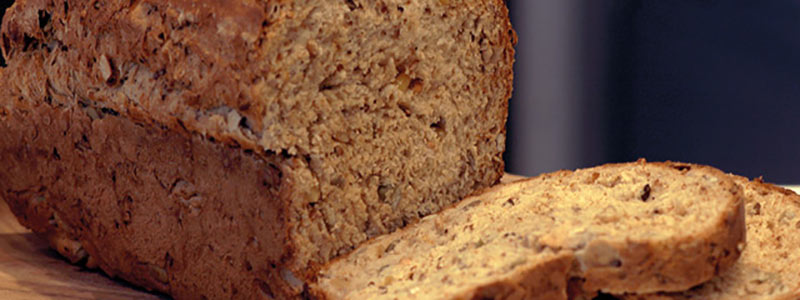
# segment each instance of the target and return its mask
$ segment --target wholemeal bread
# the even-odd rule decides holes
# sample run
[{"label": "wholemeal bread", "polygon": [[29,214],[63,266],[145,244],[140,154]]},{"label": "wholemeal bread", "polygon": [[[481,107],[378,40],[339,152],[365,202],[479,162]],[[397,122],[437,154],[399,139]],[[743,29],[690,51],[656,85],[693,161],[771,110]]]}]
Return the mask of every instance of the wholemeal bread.
[{"label": "wholemeal bread", "polygon": [[631,295],[622,298],[629,299],[651,300],[688,299],[721,300],[751,299],[756,300],[795,300],[800,299],[800,239],[800,196],[789,190],[764,183],[759,179],[751,181],[736,175],[735,181],[742,186],[746,197],[746,210],[747,244],[739,260],[726,272],[706,283],[683,292],[646,295]]},{"label": "wholemeal bread", "polygon": [[249,298],[261,295],[283,297],[299,294],[318,266],[371,237],[393,231],[498,180],[502,173],[507,101],[511,91],[514,36],[503,0],[263,1],[191,1],[185,0],[95,1],[18,0],[4,15],[0,44],[8,66],[0,70],[0,191],[23,224],[47,237],[60,253],[148,288],[164,291],[178,298]]},{"label": "wholemeal bread", "polygon": [[606,165],[572,172],[562,171],[492,188],[480,194],[467,198],[453,207],[400,231],[375,238],[350,254],[335,260],[321,270],[318,283],[312,286],[312,294],[324,299],[567,299],[569,286],[586,291],[601,291],[610,293],[672,291],[684,290],[708,280],[726,270],[738,257],[745,238],[743,198],[741,190],[727,175],[711,167],[678,163],[650,163],[640,162]]}]

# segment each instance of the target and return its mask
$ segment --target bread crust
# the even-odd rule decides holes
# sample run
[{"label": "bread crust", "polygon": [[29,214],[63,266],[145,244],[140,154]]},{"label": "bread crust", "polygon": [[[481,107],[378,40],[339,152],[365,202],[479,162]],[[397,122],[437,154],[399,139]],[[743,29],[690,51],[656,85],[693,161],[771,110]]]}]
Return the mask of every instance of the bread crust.
[{"label": "bread crust", "polygon": [[[268,195],[282,219],[271,216],[262,221],[281,228],[269,245],[279,254],[271,271],[255,276],[264,282],[241,282],[242,286],[264,287],[277,297],[296,296],[321,264],[370,237],[389,232],[452,203],[471,192],[496,183],[503,173],[502,153],[505,148],[505,126],[512,83],[515,36],[504,4],[501,0],[439,1],[205,1],[88,1],[19,0],[6,13],[0,33],[0,48],[9,66],[2,71],[0,106],[15,123],[21,114],[43,114],[27,123],[58,117],[67,120],[61,127],[84,124],[86,138],[92,142],[102,129],[125,127],[147,129],[114,142],[114,135],[98,143],[165,139],[180,144],[157,153],[140,144],[119,151],[178,158],[187,147],[221,147],[216,155],[249,158],[257,168],[277,166],[283,176],[274,192]],[[177,297],[231,297],[235,288],[204,284],[213,272],[197,271],[196,291],[151,280],[165,272],[141,269],[131,257],[141,255],[135,245],[123,250],[104,246],[108,240],[96,238],[92,230],[81,233],[41,227],[56,245],[74,245],[61,254],[79,261],[86,249],[102,268],[150,288],[165,290]],[[23,197],[12,199],[21,218],[48,219],[51,212],[26,210]],[[86,194],[90,189],[109,190],[109,185],[54,191],[52,197]],[[97,177],[86,172],[64,169],[62,178]],[[79,219],[63,217],[62,227],[84,228]],[[102,162],[111,152],[87,154],[86,160]],[[31,133],[21,125],[3,124],[17,135]],[[12,182],[26,170],[0,170]],[[51,156],[24,157],[26,163],[47,163]],[[63,145],[54,134],[41,149]],[[160,190],[151,182],[136,182],[142,190]],[[101,207],[117,207],[116,200],[105,196]],[[196,267],[210,269],[227,262],[223,259]],[[130,168],[159,168],[133,161]],[[5,141],[9,151],[18,151],[13,141]],[[85,124],[112,124],[108,128]],[[88,115],[92,122],[83,120],[80,113]],[[151,253],[157,261],[164,253]],[[151,249],[169,246],[172,240]]]},{"label": "bread crust", "polygon": [[[697,236],[684,236],[680,238],[659,243],[643,243],[631,242],[615,246],[620,252],[621,256],[634,263],[624,265],[620,268],[591,270],[586,273],[583,288],[590,291],[602,291],[608,293],[619,293],[636,290],[641,293],[661,291],[681,291],[715,276],[728,269],[740,256],[742,247],[746,239],[744,204],[745,199],[740,187],[731,181],[721,181],[721,185],[737,200],[727,203],[726,215],[718,219],[712,230],[706,231]],[[710,175],[724,178],[728,175],[717,169],[709,166],[676,162],[653,163],[667,168],[700,170]],[[636,274],[632,279],[629,274]],[[645,163],[642,159],[639,163]]]},{"label": "bread crust", "polygon": [[[718,201],[725,207],[714,217],[714,221],[697,234],[680,234],[670,238],[637,240],[629,238],[597,238],[576,249],[569,248],[558,232],[553,232],[537,239],[540,247],[557,254],[551,258],[529,263],[507,276],[498,269],[489,284],[470,286],[461,294],[453,297],[457,299],[560,299],[602,291],[607,293],[639,291],[681,291],[706,281],[730,268],[740,255],[745,238],[743,196],[740,187],[732,182],[726,174],[712,167],[677,162],[651,163],[641,160],[635,163],[611,164],[575,172],[564,170],[489,188],[468,198],[441,212],[436,217],[366,243],[350,255],[338,258],[322,269],[321,281],[311,287],[311,293],[321,299],[352,299],[359,291],[360,281],[340,272],[355,262],[368,274],[373,271],[370,256],[381,258],[383,254],[373,254],[374,249],[398,249],[393,246],[387,247],[394,240],[414,240],[425,241],[436,238],[437,234],[429,232],[417,234],[417,230],[448,232],[438,227],[438,220],[448,220],[459,212],[482,202],[494,204],[494,198],[506,200],[522,194],[522,187],[538,181],[558,181],[580,172],[584,173],[619,168],[638,169],[655,168],[665,169],[679,177],[690,172],[695,176],[714,178],[710,183],[719,194],[698,194],[696,201]],[[600,257],[607,253],[616,253],[620,264],[609,267]],[[418,292],[434,298],[445,292],[420,290]],[[478,214],[463,217],[472,220],[488,219],[489,211],[485,216]],[[409,265],[430,265],[436,262],[418,262],[412,259]],[[461,230],[442,223],[442,227],[454,232]],[[400,258],[392,258],[379,263],[387,263]],[[493,219],[497,222],[506,222],[511,220]],[[500,234],[491,230],[485,234]],[[427,243],[439,246],[435,240]],[[375,281],[379,285],[382,279],[378,277]],[[475,232],[477,237],[484,232]]]},{"label": "bread crust", "polygon": [[[782,241],[783,247],[796,250],[798,240],[787,236],[800,228],[800,197],[792,191],[772,184],[766,183],[760,178],[752,180],[738,175],[730,175],[737,185],[741,186],[746,193],[745,202],[748,216],[746,224],[749,240],[739,260],[734,263],[728,271],[720,274],[711,281],[684,291],[669,293],[641,294],[628,294],[620,296],[621,299],[641,300],[698,299],[721,300],[746,299],[793,300],[800,298],[800,277],[797,272],[800,261],[797,257],[792,258],[781,254],[774,244],[763,244],[763,240]],[[767,262],[762,259],[780,260],[783,265],[776,268],[768,266],[778,262]],[[794,216],[795,225],[783,219]]]},{"label": "bread crust", "polygon": [[292,186],[295,177],[289,163],[278,156],[268,160],[244,151],[213,143],[188,133],[137,124],[118,116],[106,114],[96,120],[79,108],[54,108],[47,105],[17,107],[0,115],[0,163],[5,169],[0,175],[0,194],[23,225],[48,239],[53,248],[73,262],[101,269],[111,277],[119,277],[140,286],[170,294],[175,298],[193,299],[215,295],[248,298],[264,293],[289,293],[290,289],[280,290],[280,271],[290,267],[291,247],[277,247],[273,245],[290,245],[286,190],[297,189]]},{"label": "bread crust", "polygon": [[[9,8],[2,23],[0,47],[7,62],[11,62],[37,48],[47,48],[65,61],[49,57],[51,63],[65,64],[49,74],[53,91],[61,93],[73,93],[82,98],[100,102],[126,115],[136,116],[138,121],[170,126],[177,118],[187,130],[213,136],[216,140],[254,150],[287,151],[293,155],[313,152],[312,138],[273,133],[268,124],[289,116],[273,115],[273,107],[283,105],[280,95],[265,95],[252,85],[275,71],[276,60],[291,64],[306,65],[308,61],[284,59],[282,53],[274,57],[264,57],[273,54],[264,52],[280,47],[274,44],[291,42],[290,37],[282,36],[289,31],[308,30],[303,27],[279,27],[306,16],[313,7],[305,8],[291,0],[251,1],[166,1],[162,0],[112,1],[95,4],[84,1],[20,0]],[[493,72],[486,71],[479,75],[480,93],[487,93],[490,86],[497,91],[478,118],[482,121],[506,120],[513,86],[514,47],[517,37],[508,18],[508,10],[502,0],[470,0],[460,3],[431,0],[423,3],[478,16],[478,21],[487,18],[495,28],[483,38],[497,52],[484,67],[494,67]],[[229,109],[248,122],[246,128],[233,128],[225,116],[216,119],[213,115],[221,108]],[[126,91],[126,85],[137,75],[152,77],[133,88],[153,91]],[[298,130],[290,121],[271,125],[283,131]],[[282,110],[319,109],[308,104],[302,103]],[[497,122],[495,131],[505,137],[505,122]],[[502,174],[503,166],[500,160],[492,168],[497,170],[496,178]],[[383,10],[402,1],[387,1],[379,9]],[[28,98],[37,99],[46,97],[44,89]],[[421,58],[397,58],[417,61]],[[408,68],[398,63],[397,69]],[[344,4],[336,2],[336,10]]]}]

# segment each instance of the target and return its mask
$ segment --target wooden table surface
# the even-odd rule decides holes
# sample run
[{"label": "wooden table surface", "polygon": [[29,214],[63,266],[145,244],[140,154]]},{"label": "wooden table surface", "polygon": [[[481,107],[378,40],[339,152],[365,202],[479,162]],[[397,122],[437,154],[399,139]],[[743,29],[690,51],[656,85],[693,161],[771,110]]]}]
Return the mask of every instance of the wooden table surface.
[{"label": "wooden table surface", "polygon": [[0,199],[0,299],[156,299],[165,298],[138,290],[121,281],[110,279],[99,272],[72,265],[63,260],[58,253],[50,249],[47,242],[39,238],[28,230],[18,224],[16,219],[9,210],[5,202]]},{"label": "wooden table surface", "polygon": [[[72,265],[63,260],[56,252],[50,249],[45,241],[40,239],[28,230],[19,225],[4,201],[0,201],[0,299],[153,299],[163,299],[167,297],[145,292],[129,285],[119,280],[110,279],[99,272]],[[522,178],[518,176],[508,175],[503,178],[504,183]]]}]

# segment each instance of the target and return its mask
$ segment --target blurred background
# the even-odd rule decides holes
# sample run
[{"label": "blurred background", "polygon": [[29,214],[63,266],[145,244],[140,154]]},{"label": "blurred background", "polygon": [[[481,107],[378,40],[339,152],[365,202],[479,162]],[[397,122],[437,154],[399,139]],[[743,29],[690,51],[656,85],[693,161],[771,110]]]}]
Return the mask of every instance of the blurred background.
[{"label": "blurred background", "polygon": [[[512,21],[519,36],[516,59],[515,91],[511,100],[508,128],[507,171],[524,175],[590,166],[607,162],[630,161],[642,157],[652,160],[677,160],[714,165],[726,171],[753,177],[762,176],[770,182],[800,184],[800,11],[800,1],[704,0],[508,0]],[[0,19],[4,10],[13,1],[0,1]]]},{"label": "blurred background", "polygon": [[511,101],[508,128],[507,171],[525,175],[590,166],[607,162],[630,161],[642,157],[652,160],[675,160],[708,164],[749,177],[762,176],[770,182],[800,184],[800,1],[702,0],[651,1],[647,0],[582,1],[578,0],[508,0],[512,22],[519,36],[515,69],[515,90]]}]

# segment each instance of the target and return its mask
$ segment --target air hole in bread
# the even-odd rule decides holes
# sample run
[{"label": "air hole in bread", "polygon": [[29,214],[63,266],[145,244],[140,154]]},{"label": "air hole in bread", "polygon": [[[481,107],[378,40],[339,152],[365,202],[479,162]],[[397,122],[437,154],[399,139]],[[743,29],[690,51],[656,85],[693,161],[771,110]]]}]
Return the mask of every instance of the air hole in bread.
[{"label": "air hole in bread", "polygon": [[412,112],[411,109],[410,104],[406,102],[398,102],[397,105],[399,109],[403,111],[404,114],[408,117],[410,117]]},{"label": "air hole in bread", "polygon": [[169,253],[168,251],[165,256],[166,265],[169,267],[172,267],[174,264],[174,260]]},{"label": "air hole in bread", "polygon": [[74,145],[76,149],[80,151],[84,151],[91,150],[91,146],[86,135],[82,135],[82,136],[81,140],[75,143]]},{"label": "air hole in bread", "polygon": [[36,49],[39,45],[39,40],[36,39],[32,37],[27,34],[23,34],[23,52]]},{"label": "air hole in bread", "polygon": [[430,125],[430,127],[438,132],[440,132],[444,131],[444,128],[445,120],[441,118],[440,119]]},{"label": "air hole in bread", "polygon": [[238,126],[244,129],[251,129],[250,123],[247,117],[242,116],[238,124]]},{"label": "air hole in bread", "polygon": [[119,116],[119,113],[115,110],[110,108],[104,107],[100,109],[103,114],[106,114],[114,116]]},{"label": "air hole in bread", "polygon": [[377,190],[377,191],[379,199],[382,203],[385,203],[386,201],[387,195],[390,191],[391,190],[391,186],[382,184],[381,186],[380,184]]},{"label": "air hole in bread", "polygon": [[621,267],[622,265],[622,264],[621,260],[617,259],[613,259],[609,264],[610,266],[615,267]]},{"label": "air hole in bread", "polygon": [[691,167],[687,165],[674,165],[673,168],[682,172],[690,171]]},{"label": "air hole in bread", "polygon": [[38,13],[39,28],[43,30],[50,22],[51,18],[51,14],[48,12],[43,10],[39,10]]},{"label": "air hole in bread", "polygon": [[263,281],[259,279],[254,279],[254,284],[256,287],[262,294],[266,299],[275,299],[275,296],[273,292],[269,286]]},{"label": "air hole in bread", "polygon": [[360,7],[355,3],[355,1],[353,0],[345,0],[346,5],[347,5],[351,12],[352,11],[356,9]]},{"label": "air hole in bread", "polygon": [[419,78],[415,78],[411,80],[409,84],[409,90],[411,90],[415,92],[421,92],[423,87],[423,80]]}]

